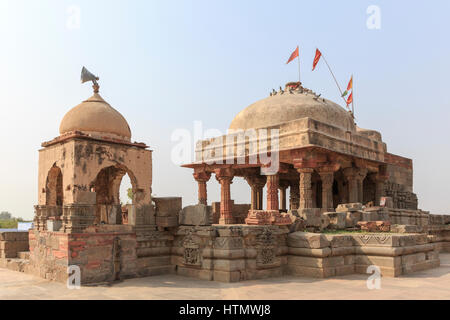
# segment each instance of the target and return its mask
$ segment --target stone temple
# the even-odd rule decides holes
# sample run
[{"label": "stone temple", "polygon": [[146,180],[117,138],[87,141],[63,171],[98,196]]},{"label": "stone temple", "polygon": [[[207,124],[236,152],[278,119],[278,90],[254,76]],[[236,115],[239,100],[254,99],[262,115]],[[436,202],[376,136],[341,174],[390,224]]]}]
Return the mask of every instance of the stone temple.
[{"label": "stone temple", "polygon": [[[440,266],[439,252],[450,252],[450,215],[434,215],[419,209],[417,197],[413,192],[413,160],[389,152],[379,132],[358,127],[349,111],[293,81],[278,91],[246,108],[234,118],[226,135],[197,142],[195,163],[183,165],[192,171],[198,187],[198,204],[183,207],[181,197],[152,197],[152,152],[145,143],[132,142],[130,127],[124,117],[101,97],[96,82],[93,96],[72,109],[65,115],[60,125],[60,136],[43,144],[39,154],[38,202],[35,208],[34,228],[26,232],[0,232],[0,266],[65,283],[76,266],[79,270],[82,284],[104,283],[121,279],[171,273],[208,280],[231,282],[286,275],[324,278],[355,273],[366,273],[369,266],[376,265],[384,276],[398,276]],[[251,194],[248,205],[233,202],[230,186],[235,178],[247,180]],[[133,203],[122,206],[119,196],[120,183],[126,173],[131,178]],[[208,203],[207,186],[213,174],[221,188],[221,201]]]}]

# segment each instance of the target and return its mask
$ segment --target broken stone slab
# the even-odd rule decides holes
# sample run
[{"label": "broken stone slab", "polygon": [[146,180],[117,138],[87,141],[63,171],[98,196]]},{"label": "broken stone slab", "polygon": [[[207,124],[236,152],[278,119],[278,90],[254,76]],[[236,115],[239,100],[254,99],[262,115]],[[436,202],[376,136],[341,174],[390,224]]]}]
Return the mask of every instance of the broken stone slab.
[{"label": "broken stone slab", "polygon": [[390,227],[391,225],[389,221],[360,221],[357,223],[360,227],[362,231],[375,232],[388,232],[390,231]]},{"label": "broken stone slab", "polygon": [[182,225],[201,226],[205,226],[212,225],[212,212],[211,208],[203,204],[196,205],[188,206],[181,210],[179,217],[179,224]]},{"label": "broken stone slab", "polygon": [[360,211],[364,208],[363,207],[361,203],[347,203],[345,204],[339,204],[336,209],[336,212],[349,212]]}]

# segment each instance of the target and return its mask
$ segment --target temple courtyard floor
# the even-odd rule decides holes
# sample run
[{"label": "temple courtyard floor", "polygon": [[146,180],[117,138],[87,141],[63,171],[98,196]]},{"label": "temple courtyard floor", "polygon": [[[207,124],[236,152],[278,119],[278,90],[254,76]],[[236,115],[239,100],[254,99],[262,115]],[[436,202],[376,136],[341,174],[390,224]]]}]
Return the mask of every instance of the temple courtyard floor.
[{"label": "temple courtyard floor", "polygon": [[29,275],[0,268],[0,299],[139,299],[210,299],[214,300],[227,299],[343,299],[450,299],[450,254],[441,254],[441,267],[416,273],[412,275],[390,278],[382,277],[381,282],[381,288],[369,290],[367,286],[368,276],[362,274],[337,277],[329,279],[319,279],[292,277],[285,277],[248,281],[237,283],[223,283],[193,279],[175,275],[167,275],[133,279],[127,280],[110,285],[91,287],[83,287],[79,289],[68,289],[65,284],[52,282]]}]

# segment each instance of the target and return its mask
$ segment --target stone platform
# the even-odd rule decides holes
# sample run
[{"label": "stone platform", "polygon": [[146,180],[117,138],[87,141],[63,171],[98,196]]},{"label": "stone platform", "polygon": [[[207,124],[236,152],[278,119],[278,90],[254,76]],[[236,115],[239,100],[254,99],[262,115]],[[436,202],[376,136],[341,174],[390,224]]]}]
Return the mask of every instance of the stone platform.
[{"label": "stone platform", "polygon": [[394,277],[440,266],[439,252],[433,243],[428,243],[427,234],[407,234],[373,233],[324,234],[296,232],[289,235],[287,241],[289,249],[288,262],[285,269],[287,274],[322,278],[359,273],[366,274],[369,266],[374,265],[379,267],[383,276]]},{"label": "stone platform", "polygon": [[[30,230],[29,234],[1,234],[0,248],[8,248],[9,257],[0,258],[0,267],[36,275],[46,279],[64,282],[68,279],[67,267],[75,265],[80,267],[82,284],[93,284],[153,275],[174,274],[212,281],[231,282],[277,277],[285,275],[322,278],[360,273],[366,275],[368,266],[378,266],[383,276],[394,277],[440,266],[439,251],[441,247],[426,234],[339,232],[312,233],[296,231],[290,234],[287,226],[266,225],[210,225],[206,226],[180,226],[173,231],[151,230],[137,233],[130,226],[105,226],[81,233],[70,233]],[[29,236],[29,252],[22,245]]]}]

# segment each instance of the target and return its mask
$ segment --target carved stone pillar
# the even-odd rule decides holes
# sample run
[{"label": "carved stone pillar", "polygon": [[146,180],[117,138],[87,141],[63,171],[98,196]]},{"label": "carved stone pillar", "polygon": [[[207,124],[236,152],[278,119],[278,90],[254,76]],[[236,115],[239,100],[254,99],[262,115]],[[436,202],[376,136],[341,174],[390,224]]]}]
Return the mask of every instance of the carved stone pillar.
[{"label": "carved stone pillar", "polygon": [[357,178],[358,174],[358,169],[356,168],[351,167],[349,168],[345,168],[343,171],[344,175],[347,180],[348,184],[349,199],[349,203],[354,203],[358,202],[358,182]]},{"label": "carved stone pillar", "polygon": [[358,191],[358,202],[363,203],[364,192],[363,187],[363,183],[368,171],[366,168],[358,168],[358,171],[356,179],[357,179]]},{"label": "carved stone pillar", "polygon": [[311,183],[312,174],[315,170],[311,168],[300,168],[296,170],[298,171],[300,175],[299,190],[300,197],[299,204],[299,209],[312,208],[313,206]]},{"label": "carved stone pillar", "polygon": [[286,190],[289,186],[289,182],[287,181],[279,181],[280,199],[280,210],[281,210],[285,212],[287,211],[287,203],[286,194]]},{"label": "carved stone pillar", "polygon": [[334,171],[325,168],[318,171],[321,178],[322,186],[322,202],[321,206],[322,208],[327,210],[332,209],[334,208],[333,199],[333,189],[334,175]]},{"label": "carved stone pillar", "polygon": [[257,209],[259,210],[263,210],[263,198],[264,194],[263,187],[257,190],[257,198],[258,200],[257,205]]},{"label": "carved stone pillar", "polygon": [[278,174],[273,174],[275,175],[267,175],[267,210],[269,211],[273,210],[278,211],[279,209],[278,194],[279,182],[279,178]]},{"label": "carved stone pillar", "polygon": [[251,209],[254,210],[262,210],[263,193],[263,189],[265,185],[266,181],[266,177],[257,175],[254,175],[250,176],[246,176],[245,179],[247,181],[251,188]]},{"label": "carved stone pillar", "polygon": [[223,225],[228,224],[233,224],[232,207],[231,197],[230,192],[230,186],[232,182],[233,176],[233,172],[231,168],[223,168],[215,170],[216,178],[219,182],[221,186],[221,196],[220,211],[220,215],[219,224]]},{"label": "carved stone pillar", "polygon": [[195,172],[193,175],[195,179],[198,183],[198,204],[202,204],[207,205],[207,184],[206,184],[209,180],[211,176],[211,173],[203,171],[201,172]]},{"label": "carved stone pillar", "polygon": [[385,183],[388,179],[388,175],[384,172],[380,172],[375,174],[374,175],[373,173],[372,178],[375,183],[375,201],[374,205],[379,207],[380,203],[381,197],[385,196]]},{"label": "carved stone pillar", "polygon": [[295,210],[299,208],[299,202],[300,198],[299,191],[299,182],[297,181],[291,181],[290,188],[290,210]]}]

